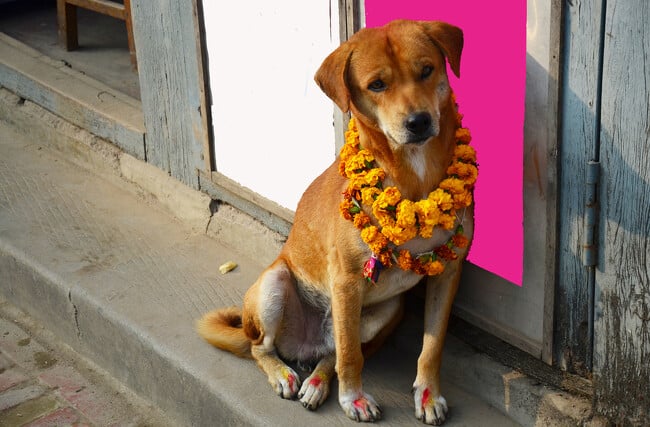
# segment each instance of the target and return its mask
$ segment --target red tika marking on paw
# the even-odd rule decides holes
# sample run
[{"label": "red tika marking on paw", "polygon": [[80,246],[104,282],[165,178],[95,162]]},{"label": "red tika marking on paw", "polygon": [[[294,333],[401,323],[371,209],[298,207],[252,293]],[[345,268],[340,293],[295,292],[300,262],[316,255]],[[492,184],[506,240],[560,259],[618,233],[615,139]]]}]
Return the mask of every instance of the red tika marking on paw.
[{"label": "red tika marking on paw", "polygon": [[362,411],[365,417],[366,416],[367,416],[366,406],[366,402],[364,398],[360,398],[353,401],[353,403],[354,407]]},{"label": "red tika marking on paw", "polygon": [[295,379],[294,375],[290,374],[287,374],[287,380],[289,384],[289,388],[293,390],[295,382],[296,379]]},{"label": "red tika marking on paw", "polygon": [[430,405],[431,401],[431,394],[429,389],[427,388],[426,388],[423,393],[421,401],[422,407],[426,407],[426,406]]},{"label": "red tika marking on paw", "polygon": [[322,381],[322,379],[318,376],[314,376],[309,382],[310,385],[314,387],[318,387],[321,385]]}]

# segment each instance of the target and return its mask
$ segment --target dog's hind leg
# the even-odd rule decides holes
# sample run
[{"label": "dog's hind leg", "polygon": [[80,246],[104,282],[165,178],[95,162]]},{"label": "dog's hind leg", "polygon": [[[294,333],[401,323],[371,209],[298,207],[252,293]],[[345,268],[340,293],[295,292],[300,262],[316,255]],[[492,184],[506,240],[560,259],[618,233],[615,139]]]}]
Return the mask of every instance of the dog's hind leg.
[{"label": "dog's hind leg", "polygon": [[[293,278],[291,273],[284,261],[278,260],[264,272],[250,291],[254,298],[245,298],[244,311],[244,328],[256,335],[253,340],[251,352],[258,365],[266,374],[269,382],[276,393],[286,399],[293,399],[297,394],[300,387],[299,375],[279,358],[275,343],[278,334],[281,330],[285,310],[289,301],[295,298]],[[246,315],[253,312],[252,316]]]}]

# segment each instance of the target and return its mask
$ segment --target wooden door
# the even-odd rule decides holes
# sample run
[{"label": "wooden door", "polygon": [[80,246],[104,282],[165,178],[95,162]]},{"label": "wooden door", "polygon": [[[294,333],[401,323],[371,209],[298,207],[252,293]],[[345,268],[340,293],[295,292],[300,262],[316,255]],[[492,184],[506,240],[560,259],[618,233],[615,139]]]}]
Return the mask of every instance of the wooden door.
[{"label": "wooden door", "polygon": [[602,104],[600,118],[600,227],[600,250],[595,278],[594,361],[594,381],[598,411],[621,422],[625,421],[647,425],[650,420],[650,313],[650,24],[650,3],[646,0],[607,0],[603,32]]}]

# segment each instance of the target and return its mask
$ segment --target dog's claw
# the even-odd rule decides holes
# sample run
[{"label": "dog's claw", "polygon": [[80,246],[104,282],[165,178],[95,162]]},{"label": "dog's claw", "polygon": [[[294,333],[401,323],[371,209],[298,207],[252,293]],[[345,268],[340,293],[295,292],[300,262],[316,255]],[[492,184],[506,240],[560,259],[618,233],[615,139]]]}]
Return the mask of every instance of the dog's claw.
[{"label": "dog's claw", "polygon": [[354,396],[342,396],[339,400],[341,406],[348,417],[358,422],[373,422],[381,419],[382,412],[379,406],[371,396],[365,393],[361,393]]},{"label": "dog's claw", "polygon": [[279,370],[275,376],[269,376],[269,382],[277,394],[284,399],[294,399],[298,392],[300,385],[300,380],[298,374],[289,367],[284,367]]},{"label": "dog's claw", "polygon": [[327,378],[315,371],[312,375],[305,380],[298,394],[298,398],[304,407],[310,410],[315,410],[325,401],[329,394],[329,383]]},{"label": "dog's claw", "polygon": [[442,396],[433,396],[428,387],[421,387],[415,386],[413,390],[415,406],[415,415],[417,419],[431,425],[442,425],[446,419],[448,411],[448,407],[445,398]]}]

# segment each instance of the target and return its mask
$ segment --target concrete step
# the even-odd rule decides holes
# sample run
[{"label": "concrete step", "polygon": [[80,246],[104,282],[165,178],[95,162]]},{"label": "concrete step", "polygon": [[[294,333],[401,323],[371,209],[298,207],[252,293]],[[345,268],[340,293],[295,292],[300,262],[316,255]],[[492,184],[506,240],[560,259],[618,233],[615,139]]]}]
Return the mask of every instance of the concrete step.
[{"label": "concrete step", "polygon": [[[0,117],[0,294],[52,330],[61,339],[163,411],[179,425],[197,426],[232,425],[356,425],[339,410],[336,391],[316,413],[305,410],[296,402],[283,400],[276,396],[255,364],[210,347],[195,334],[194,323],[203,313],[219,306],[239,305],[245,291],[264,267],[250,245],[230,246],[173,217],[168,210],[151,197],[143,197],[141,189],[119,179],[109,179],[68,161],[76,150],[67,149],[65,158],[35,131],[15,120],[9,124]],[[448,336],[443,363],[443,390],[452,411],[446,426],[483,426],[534,425],[551,404],[553,410],[576,402],[478,353],[452,336]],[[382,425],[421,425],[415,418],[411,393],[421,332],[418,299],[413,299],[414,307],[396,333],[377,354],[367,361],[364,371],[365,390],[374,396],[385,410]],[[237,262],[238,268],[222,276],[217,267],[227,261]],[[559,421],[575,419],[561,414]]]}]

